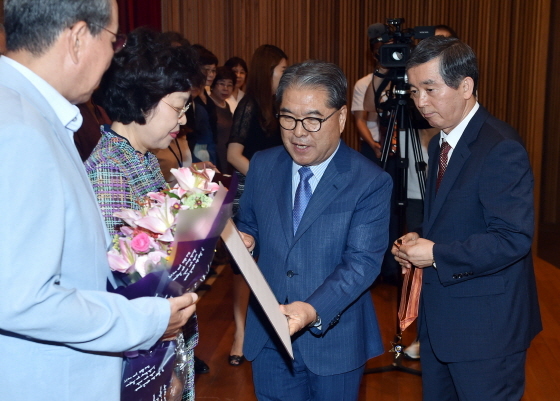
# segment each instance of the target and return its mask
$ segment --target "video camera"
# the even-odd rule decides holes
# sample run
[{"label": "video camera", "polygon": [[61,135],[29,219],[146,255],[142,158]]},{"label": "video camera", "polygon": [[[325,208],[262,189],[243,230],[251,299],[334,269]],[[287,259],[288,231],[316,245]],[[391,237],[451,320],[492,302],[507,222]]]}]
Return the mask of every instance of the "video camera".
[{"label": "video camera", "polygon": [[404,18],[387,19],[386,25],[380,23],[372,24],[368,29],[368,33],[371,48],[376,43],[380,42],[384,43],[380,48],[376,56],[383,67],[388,68],[404,68],[414,47],[413,39],[423,39],[435,35],[435,26],[419,26],[412,29],[402,29],[400,25],[405,22]]}]

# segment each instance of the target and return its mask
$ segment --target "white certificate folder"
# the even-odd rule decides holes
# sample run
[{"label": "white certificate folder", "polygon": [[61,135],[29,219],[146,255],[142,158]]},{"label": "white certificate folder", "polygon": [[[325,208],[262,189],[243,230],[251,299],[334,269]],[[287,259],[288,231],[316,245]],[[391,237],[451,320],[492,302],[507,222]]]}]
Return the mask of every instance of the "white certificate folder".
[{"label": "white certificate folder", "polygon": [[293,354],[289,329],[286,316],[281,313],[279,308],[279,304],[271,289],[256,263],[244,244],[238,230],[232,220],[229,219],[221,235],[227,247],[245,278],[254,295],[260,304],[289,355],[293,360]]}]

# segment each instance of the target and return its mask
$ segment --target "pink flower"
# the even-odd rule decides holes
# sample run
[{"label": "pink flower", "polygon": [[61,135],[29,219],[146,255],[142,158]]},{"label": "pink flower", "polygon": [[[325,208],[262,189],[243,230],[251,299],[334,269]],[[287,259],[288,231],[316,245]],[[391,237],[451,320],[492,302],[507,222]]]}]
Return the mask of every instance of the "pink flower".
[{"label": "pink flower", "polygon": [[130,247],[130,239],[121,237],[118,240],[118,247],[120,251],[114,248],[108,252],[108,257],[110,268],[113,270],[125,273],[129,271],[130,267],[133,266],[137,258],[134,252]]},{"label": "pink flower", "polygon": [[149,252],[147,255],[151,262],[156,265],[160,263],[161,263],[162,259],[164,260],[168,257],[167,253],[160,250],[155,250],[157,251]]},{"label": "pink flower", "polygon": [[120,232],[126,237],[132,237],[134,232],[134,228],[133,230],[131,227],[123,225],[123,226],[120,227]]},{"label": "pink flower", "polygon": [[150,238],[146,233],[142,232],[132,238],[131,244],[131,248],[135,251],[139,253],[146,253],[150,248]]},{"label": "pink flower", "polygon": [[192,192],[200,192],[209,193],[217,191],[219,188],[219,184],[211,182],[215,174],[215,171],[211,169],[197,170],[193,167],[188,168],[172,169],[170,170],[177,180],[179,186],[184,190]]},{"label": "pink flower", "polygon": [[165,234],[172,226],[175,222],[175,215],[166,207],[153,207],[147,211],[145,216],[135,221],[137,225],[157,234]]},{"label": "pink flower", "polygon": [[150,199],[154,200],[160,203],[165,203],[166,197],[166,195],[162,192],[149,192],[147,195]]},{"label": "pink flower", "polygon": [[126,273],[131,265],[128,260],[124,257],[119,252],[113,249],[108,252],[108,261],[111,269],[122,273]]},{"label": "pink flower", "polygon": [[134,228],[136,228],[135,220],[136,220],[142,217],[139,211],[138,211],[131,209],[124,209],[120,212],[116,212],[113,214],[115,218],[116,217],[121,218],[125,223]]}]

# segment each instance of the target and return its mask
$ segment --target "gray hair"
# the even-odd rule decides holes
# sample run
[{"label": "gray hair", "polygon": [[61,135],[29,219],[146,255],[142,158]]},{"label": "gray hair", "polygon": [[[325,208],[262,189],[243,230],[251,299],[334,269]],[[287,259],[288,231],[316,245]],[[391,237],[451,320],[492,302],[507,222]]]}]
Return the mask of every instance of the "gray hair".
[{"label": "gray hair", "polygon": [[347,80],[341,69],[335,64],[317,60],[309,60],[299,64],[295,64],[287,68],[281,78],[276,93],[276,101],[279,106],[282,102],[283,95],[286,89],[291,88],[301,88],[323,90],[328,93],[327,107],[338,109],[347,104]]},{"label": "gray hair", "polygon": [[473,93],[477,91],[479,75],[477,60],[475,53],[468,45],[453,37],[433,36],[421,41],[411,54],[410,58],[406,66],[406,70],[425,63],[437,58],[440,58],[439,71],[446,85],[454,89],[458,88],[461,81],[466,77],[472,78],[474,82]]},{"label": "gray hair", "polygon": [[46,52],[54,43],[63,30],[72,26],[79,21],[86,22],[92,35],[96,36],[111,20],[112,5],[111,0],[4,0],[4,16],[7,41],[7,48],[11,51],[26,50],[35,55],[40,55]]}]

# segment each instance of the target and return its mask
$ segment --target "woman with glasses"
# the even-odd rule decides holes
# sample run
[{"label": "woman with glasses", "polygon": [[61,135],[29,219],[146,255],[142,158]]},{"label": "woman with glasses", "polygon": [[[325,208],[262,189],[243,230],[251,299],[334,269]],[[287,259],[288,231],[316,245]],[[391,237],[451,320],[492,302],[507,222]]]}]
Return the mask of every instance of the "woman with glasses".
[{"label": "woman with glasses", "polygon": [[130,33],[126,47],[114,56],[111,65],[103,77],[99,87],[92,99],[105,110],[113,124],[101,126],[102,138],[86,162],[86,168],[101,206],[101,210],[110,233],[115,235],[118,231],[116,226],[122,224],[120,219],[113,217],[113,213],[124,208],[138,208],[137,201],[145,196],[147,192],[163,188],[165,184],[157,159],[151,151],[167,148],[179,132],[180,126],[186,123],[185,111],[190,107],[190,91],[193,84],[199,85],[204,78],[200,74],[194,51],[186,46],[172,47],[157,39],[159,34],[145,29],[139,29]]},{"label": "woman with glasses", "polygon": [[[156,157],[151,150],[166,149],[179,133],[180,126],[186,123],[186,112],[190,105],[191,87],[203,85],[204,79],[197,62],[196,52],[189,46],[171,46],[160,38],[160,34],[141,28],[130,33],[126,46],[114,56],[111,65],[103,77],[99,87],[93,96],[94,101],[102,107],[113,122],[101,127],[101,139],[85,163],[86,169],[96,195],[110,235],[116,235],[122,222],[112,214],[124,208],[139,209],[139,202],[149,192],[162,190],[166,184]],[[187,359],[186,368],[181,368],[181,376],[186,372],[186,399],[194,401],[194,347],[198,342],[197,329],[184,335],[185,345],[176,352]],[[172,400],[182,399],[180,395]]]},{"label": "woman with glasses", "polygon": [[[239,198],[244,188],[245,176],[249,168],[250,160],[256,152],[276,146],[282,145],[279,127],[274,110],[274,95],[281,77],[287,65],[288,56],[279,48],[272,45],[265,44],[256,49],[252,57],[250,64],[251,73],[247,81],[247,92],[238,104],[234,114],[232,127],[227,152],[227,160],[235,168],[239,183],[237,196],[234,201],[234,214],[238,207]],[[235,274],[233,284],[233,298],[234,318],[236,329],[232,346],[229,357],[229,363],[233,366],[237,366],[244,362],[243,350],[245,319],[249,297],[249,290],[237,267],[232,265]]]}]

